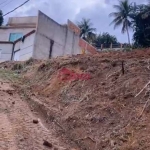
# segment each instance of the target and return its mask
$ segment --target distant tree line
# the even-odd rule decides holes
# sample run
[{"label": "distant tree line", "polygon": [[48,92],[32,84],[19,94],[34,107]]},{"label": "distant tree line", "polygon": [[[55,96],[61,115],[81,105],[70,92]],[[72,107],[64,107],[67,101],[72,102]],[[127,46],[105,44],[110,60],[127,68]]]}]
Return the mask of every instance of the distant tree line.
[{"label": "distant tree line", "polygon": [[110,33],[105,32],[100,34],[96,34],[96,28],[93,28],[93,24],[92,24],[90,19],[86,19],[84,18],[81,20],[82,21],[77,23],[79,27],[81,30],[80,37],[87,41],[89,43],[98,48],[101,48],[102,43],[105,47],[110,47],[110,44],[119,44],[116,37],[116,36],[108,34]]},{"label": "distant tree line", "polygon": [[[150,47],[150,1],[147,2],[147,4],[142,4],[138,5],[134,2],[132,2],[128,0],[119,0],[118,3],[118,5],[115,5],[113,6],[116,11],[109,14],[109,16],[114,18],[110,25],[114,24],[114,28],[115,30],[118,26],[122,26],[121,32],[124,34],[125,33],[127,33],[128,41],[128,45],[136,48],[137,47]],[[108,34],[110,33],[106,33],[98,34],[98,35],[95,33],[96,29],[92,27],[92,24],[90,20],[88,19],[82,19],[82,21],[77,23],[81,30],[81,37],[88,42],[96,46],[96,47],[100,47],[101,44],[106,44],[108,45],[112,43],[113,44],[119,44],[116,37],[113,35]],[[132,30],[133,32],[132,45],[131,43],[130,34],[129,30]]]},{"label": "distant tree line", "polygon": [[[150,1],[147,2],[147,4],[141,4],[137,5],[136,3],[129,0],[119,0],[117,5],[113,6],[116,11],[109,14],[110,17],[113,17],[113,21],[109,24],[111,25],[114,24],[114,28],[115,30],[118,26],[122,26],[121,32],[123,33],[127,33],[128,40],[128,44],[136,48],[137,47],[150,47]],[[81,30],[80,38],[81,37],[82,38],[94,46],[99,48],[102,44],[106,45],[115,44],[119,44],[118,40],[117,40],[116,36],[105,33],[97,34],[96,32],[96,28],[94,28],[92,23],[90,19],[87,19],[83,18],[79,23],[78,21],[78,25]],[[0,26],[2,26],[4,21],[3,14],[1,10],[0,11]],[[132,45],[131,43],[130,34],[129,30],[133,31]]]}]

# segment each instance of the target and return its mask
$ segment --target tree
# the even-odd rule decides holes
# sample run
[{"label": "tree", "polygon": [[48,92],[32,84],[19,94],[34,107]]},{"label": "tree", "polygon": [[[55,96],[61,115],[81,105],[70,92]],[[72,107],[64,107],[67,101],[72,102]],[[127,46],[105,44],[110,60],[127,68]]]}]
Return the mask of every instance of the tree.
[{"label": "tree", "polygon": [[0,10],[0,27],[2,25],[4,21],[3,16],[2,10]]},{"label": "tree", "polygon": [[142,10],[144,14],[142,16],[143,19],[145,19],[149,17],[150,15],[150,0],[149,0],[147,5],[143,5],[145,4],[141,5],[137,5],[140,7],[141,6],[142,8]]},{"label": "tree", "polygon": [[97,35],[95,40],[94,43],[95,47],[100,48],[101,46],[102,43],[106,48],[108,48],[110,47],[110,44],[118,44],[117,39],[115,36],[111,35],[108,33],[105,33]]},{"label": "tree", "polygon": [[77,23],[79,27],[81,30],[80,37],[87,41],[87,42],[92,43],[95,38],[96,35],[95,34],[96,28],[91,27],[94,25],[92,24],[90,19],[86,19],[84,18],[81,20],[82,21]]},{"label": "tree", "polygon": [[137,47],[150,47],[150,12],[149,14],[150,10],[150,5],[145,5],[141,4],[143,5],[137,5],[136,9],[135,9],[133,14],[132,17],[133,21],[132,19],[132,24],[134,33],[133,36],[134,46]]},{"label": "tree", "polygon": [[117,27],[122,25],[122,31],[121,29],[122,33],[123,33],[127,32],[128,40],[130,46],[130,42],[129,29],[131,26],[131,22],[130,17],[132,8],[131,10],[131,3],[130,5],[129,0],[122,0],[124,1],[119,1],[119,5],[115,5],[113,6],[116,10],[116,12],[113,12],[109,14],[110,17],[114,17],[114,20],[110,23],[113,24],[114,24],[114,30]]}]

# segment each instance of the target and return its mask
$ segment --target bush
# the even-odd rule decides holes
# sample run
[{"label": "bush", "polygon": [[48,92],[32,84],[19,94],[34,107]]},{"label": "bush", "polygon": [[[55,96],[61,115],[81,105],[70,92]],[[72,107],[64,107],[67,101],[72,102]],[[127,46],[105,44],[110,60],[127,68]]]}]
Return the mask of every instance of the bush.
[{"label": "bush", "polygon": [[22,70],[23,68],[23,64],[17,63],[19,64],[15,64],[12,68],[12,70]]}]

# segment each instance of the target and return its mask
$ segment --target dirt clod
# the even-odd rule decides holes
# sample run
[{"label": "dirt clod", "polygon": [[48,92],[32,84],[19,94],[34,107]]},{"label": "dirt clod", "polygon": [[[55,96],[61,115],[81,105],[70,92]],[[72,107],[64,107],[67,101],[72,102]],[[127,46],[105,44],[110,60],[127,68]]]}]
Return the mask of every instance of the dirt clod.
[{"label": "dirt clod", "polygon": [[53,146],[51,143],[45,140],[44,139],[43,145],[47,147],[52,148]]},{"label": "dirt clod", "polygon": [[7,92],[9,95],[13,95],[13,91],[9,90],[7,90]]},{"label": "dirt clod", "polygon": [[34,119],[33,122],[34,124],[38,124],[40,122],[36,119]]},{"label": "dirt clod", "polygon": [[117,97],[115,95],[111,94],[109,97],[110,100],[113,100]]},{"label": "dirt clod", "polygon": [[15,102],[15,101],[13,101],[12,103],[14,106]]}]

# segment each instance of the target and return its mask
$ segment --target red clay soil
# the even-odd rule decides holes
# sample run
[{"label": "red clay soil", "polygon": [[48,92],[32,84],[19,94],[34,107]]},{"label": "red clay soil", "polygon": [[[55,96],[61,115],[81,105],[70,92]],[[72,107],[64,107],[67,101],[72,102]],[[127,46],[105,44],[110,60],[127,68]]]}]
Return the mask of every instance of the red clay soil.
[{"label": "red clay soil", "polygon": [[[150,150],[150,85],[150,50],[140,51],[126,52],[107,52],[92,56],[88,55],[81,55],[70,57],[64,57],[53,59],[46,61],[34,61],[30,64],[23,65],[24,67],[15,71],[22,75],[22,85],[15,84],[15,87],[19,92],[24,94],[23,100],[25,99],[31,109],[39,115],[47,129],[50,130],[53,136],[58,138],[60,142],[67,146],[76,150]],[[8,62],[0,65],[1,67],[15,70],[14,65]]]}]

